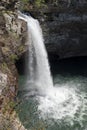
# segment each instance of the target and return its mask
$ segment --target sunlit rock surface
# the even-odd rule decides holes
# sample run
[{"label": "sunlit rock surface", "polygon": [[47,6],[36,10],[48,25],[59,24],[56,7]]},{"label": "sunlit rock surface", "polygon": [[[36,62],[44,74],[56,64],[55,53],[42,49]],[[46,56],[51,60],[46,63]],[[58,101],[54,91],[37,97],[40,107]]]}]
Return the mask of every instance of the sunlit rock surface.
[{"label": "sunlit rock surface", "polygon": [[[26,31],[27,33],[26,23],[23,21],[18,19],[18,15],[17,11],[18,1],[16,0],[1,0],[0,3],[0,130],[6,130],[10,129],[15,130],[25,130],[24,128],[18,119],[14,115],[14,119],[12,116],[13,112],[14,114],[15,101],[14,103],[17,92],[18,86],[18,74],[17,69],[15,65],[15,61],[19,59],[22,54],[27,51],[27,46],[25,45],[26,41]],[[18,120],[18,123],[15,121]],[[13,119],[11,119],[12,117]]]},{"label": "sunlit rock surface", "polygon": [[[3,115],[1,113],[0,116],[0,130],[26,130],[21,123],[15,112],[14,112],[11,114],[7,113]],[[10,118],[9,119],[9,117],[10,117]]]}]

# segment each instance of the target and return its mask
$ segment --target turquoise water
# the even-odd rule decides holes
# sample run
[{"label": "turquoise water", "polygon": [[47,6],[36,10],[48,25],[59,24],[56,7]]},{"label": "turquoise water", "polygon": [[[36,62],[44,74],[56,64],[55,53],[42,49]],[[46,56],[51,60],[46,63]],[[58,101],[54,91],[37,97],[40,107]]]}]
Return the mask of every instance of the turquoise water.
[{"label": "turquoise water", "polygon": [[[53,73],[54,85],[53,83],[50,74],[49,65],[46,51],[44,46],[41,28],[38,21],[29,16],[29,17],[25,15],[21,14],[21,16],[19,16],[20,19],[25,20],[28,24],[28,41],[30,41],[29,48],[29,58],[30,64],[29,62],[28,67],[30,74],[28,72],[28,80],[24,77],[20,77],[19,82],[20,86],[19,90],[18,97],[20,103],[17,108],[17,111],[20,119],[24,126],[29,130],[86,130],[87,128],[87,91],[86,87],[87,83],[86,82],[87,80],[84,69],[82,70],[83,65],[82,62],[83,61],[79,62],[81,60],[75,58],[68,61],[68,64],[66,64],[66,61],[60,61],[60,66],[58,63],[59,60],[56,61],[53,70],[56,73]],[[71,72],[72,68],[74,70]],[[56,60],[55,58],[52,60]],[[77,66],[76,64],[75,62],[77,62]]]},{"label": "turquoise water", "polygon": [[[74,115],[74,117],[70,116],[67,114],[69,116],[65,116],[65,115],[60,119],[56,119],[49,116],[50,115],[47,113],[44,114],[48,114],[48,115],[44,115],[46,116],[46,118],[42,116],[41,117],[41,112],[39,111],[38,110],[39,103],[37,97],[36,99],[36,95],[34,96],[26,96],[27,91],[22,90],[22,89],[25,85],[26,81],[26,77],[22,76],[20,76],[20,89],[18,94],[18,98],[20,102],[20,103],[17,107],[17,111],[20,119],[25,127],[29,130],[87,130],[87,96],[87,78],[83,76],[79,75],[74,75],[66,74],[66,76],[61,74],[56,74],[54,77],[54,84],[61,88],[62,87],[64,86],[65,87],[69,90],[71,91],[76,89],[76,93],[80,100],[80,105],[78,109]],[[63,107],[59,110],[57,111],[62,112]],[[44,111],[45,110],[42,110],[42,114]],[[72,112],[72,111],[67,110],[67,111]],[[43,106],[42,109],[45,109]],[[72,109],[75,107],[71,108]]]}]

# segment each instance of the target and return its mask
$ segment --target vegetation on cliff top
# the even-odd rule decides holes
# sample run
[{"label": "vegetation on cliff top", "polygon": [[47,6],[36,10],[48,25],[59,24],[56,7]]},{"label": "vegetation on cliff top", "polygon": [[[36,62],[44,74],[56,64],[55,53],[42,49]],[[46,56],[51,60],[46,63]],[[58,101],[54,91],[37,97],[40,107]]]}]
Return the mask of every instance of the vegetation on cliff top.
[{"label": "vegetation on cliff top", "polygon": [[58,5],[59,4],[59,0],[21,0],[23,7],[23,8],[27,8],[27,6],[28,6],[31,5],[29,6],[39,7],[46,6],[48,4],[54,4]]}]

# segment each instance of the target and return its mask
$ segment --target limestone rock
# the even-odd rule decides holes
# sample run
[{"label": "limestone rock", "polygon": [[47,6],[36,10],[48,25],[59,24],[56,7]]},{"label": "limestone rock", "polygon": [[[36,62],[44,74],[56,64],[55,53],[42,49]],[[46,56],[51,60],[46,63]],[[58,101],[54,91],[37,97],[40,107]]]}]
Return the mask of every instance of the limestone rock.
[{"label": "limestone rock", "polygon": [[[15,102],[14,100],[16,96],[18,88],[18,74],[17,69],[15,65],[15,61],[18,60],[23,53],[26,52],[27,48],[26,44],[26,36],[27,30],[26,23],[23,21],[18,19],[17,8],[18,4],[18,0],[1,0],[0,3],[0,130],[21,130],[25,130],[25,129],[20,122],[18,118],[15,117],[11,119],[9,118],[13,112],[14,110],[14,106]],[[18,124],[17,122],[18,120]]]},{"label": "limestone rock", "polygon": [[5,115],[1,114],[0,115],[0,122],[1,126],[0,124],[0,130],[26,130],[24,127],[21,123],[15,112],[15,110],[11,115],[7,114],[8,115],[3,114]]},{"label": "limestone rock", "polygon": [[[14,32],[16,36],[17,34],[17,37],[23,34],[21,33],[25,31],[26,31],[26,26],[25,22],[18,19],[15,13],[11,12],[7,12],[9,13],[4,13],[3,12],[4,18],[6,22],[5,27],[6,25],[6,29],[9,33],[13,33],[14,35]],[[25,29],[24,27],[25,25]],[[24,26],[23,27],[23,25],[24,25]]]},{"label": "limestone rock", "polygon": [[[30,10],[29,10],[34,17],[38,18],[41,24],[44,36],[45,42],[46,47],[49,55],[56,55],[58,60],[60,58],[65,58],[79,56],[87,56],[87,23],[87,1],[85,0],[78,0],[80,1],[74,0],[76,1],[70,0],[62,0],[64,1],[59,1],[60,4],[55,6],[54,4],[53,6],[53,1],[52,1],[48,3],[47,7],[46,7],[42,9],[34,10],[36,9]],[[69,7],[68,5],[69,3]]]},{"label": "limestone rock", "polygon": [[18,8],[19,6],[19,1],[17,0],[1,0],[0,3],[0,10],[7,9],[14,10]]},{"label": "limestone rock", "polygon": [[0,73],[0,95],[1,95],[3,90],[6,88],[7,82],[7,75],[2,73]]}]

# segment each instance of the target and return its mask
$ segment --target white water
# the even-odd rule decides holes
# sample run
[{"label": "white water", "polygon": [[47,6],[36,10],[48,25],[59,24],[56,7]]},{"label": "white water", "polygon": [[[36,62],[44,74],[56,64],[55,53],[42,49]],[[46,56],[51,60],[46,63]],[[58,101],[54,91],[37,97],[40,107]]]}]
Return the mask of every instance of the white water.
[{"label": "white water", "polygon": [[40,26],[38,20],[35,19],[30,16],[23,15],[23,17],[19,16],[21,17],[18,17],[26,21],[27,21],[28,31],[28,37],[27,41],[29,42],[29,62],[30,60],[29,65],[29,74],[28,83],[32,83],[34,88],[34,86],[35,86],[42,90],[43,92],[44,90],[45,92],[46,88],[53,87],[53,83],[50,71],[50,68],[48,63],[48,59],[46,51],[44,44],[43,36],[42,35],[42,31]]},{"label": "white water", "polygon": [[[47,54],[44,46],[44,42],[42,34],[42,31],[38,21],[29,16],[24,15],[20,16],[19,17],[19,18],[24,20],[27,22],[28,30],[28,40],[27,40],[29,44],[29,70],[28,85],[28,89],[30,89],[30,87],[33,87],[33,93],[34,95],[37,88],[39,95],[40,96],[36,95],[36,99],[38,100],[38,110],[40,113],[40,118],[47,119],[61,120],[65,119],[64,120],[72,125],[74,123],[72,122],[76,120],[79,122],[82,120],[85,113],[85,109],[87,109],[87,105],[86,107],[87,102],[85,99],[86,95],[83,94],[85,93],[80,93],[76,87],[72,84],[67,84],[63,86],[61,86],[57,85],[53,87],[53,83],[52,78],[50,72],[50,67],[49,67]],[[79,116],[77,118],[76,116],[77,112]],[[43,96],[43,93],[45,93],[45,96]],[[71,85],[73,86],[71,87],[70,87]]]}]

